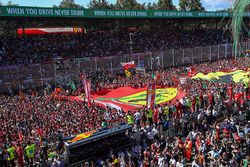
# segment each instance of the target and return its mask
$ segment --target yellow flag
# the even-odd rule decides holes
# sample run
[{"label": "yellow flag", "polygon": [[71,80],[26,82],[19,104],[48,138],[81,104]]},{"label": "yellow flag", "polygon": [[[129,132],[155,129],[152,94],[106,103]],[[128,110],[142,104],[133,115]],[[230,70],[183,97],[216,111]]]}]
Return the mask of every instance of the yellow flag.
[{"label": "yellow flag", "polygon": [[125,70],[125,73],[127,77],[131,77],[132,75],[130,71],[129,70]]}]

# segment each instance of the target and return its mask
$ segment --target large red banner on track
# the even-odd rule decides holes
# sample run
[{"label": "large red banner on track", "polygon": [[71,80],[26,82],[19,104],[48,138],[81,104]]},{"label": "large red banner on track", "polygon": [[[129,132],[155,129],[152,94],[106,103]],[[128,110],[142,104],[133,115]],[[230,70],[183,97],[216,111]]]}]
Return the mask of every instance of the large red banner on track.
[{"label": "large red banner on track", "polygon": [[[135,111],[136,109],[146,105],[147,93],[147,88],[141,88],[123,87],[119,87],[121,88],[113,89],[109,89],[97,92],[92,94],[92,98],[93,98],[96,104],[104,107],[108,107],[115,108],[119,110],[123,109],[125,111]],[[178,88],[161,88],[159,87],[155,89],[155,104],[163,104],[171,100],[175,102],[175,99],[181,99],[186,94],[176,89]],[[71,97],[71,100],[78,100],[83,101],[83,97],[82,96],[78,96],[76,97]]]}]

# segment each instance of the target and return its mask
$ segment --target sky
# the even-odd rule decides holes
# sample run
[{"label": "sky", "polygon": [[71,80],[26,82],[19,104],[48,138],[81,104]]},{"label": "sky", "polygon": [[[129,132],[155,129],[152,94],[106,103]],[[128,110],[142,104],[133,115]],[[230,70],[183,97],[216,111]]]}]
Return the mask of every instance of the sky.
[{"label": "sky", "polygon": [[[52,7],[53,5],[57,5],[59,4],[61,0],[11,0],[13,2],[19,4],[19,6],[31,6],[48,7]],[[201,0],[203,5],[208,11],[212,11],[230,8],[232,0]],[[80,4],[86,7],[90,0],[76,0],[74,1],[78,4]],[[152,2],[157,2],[157,0],[136,0],[140,3],[144,3],[144,2],[148,3],[149,2],[154,3]],[[178,6],[179,0],[173,0],[173,3],[177,6]],[[4,3],[4,4],[8,2],[9,0],[0,0],[0,1]],[[107,0],[111,3],[115,3],[117,1],[115,0]]]}]

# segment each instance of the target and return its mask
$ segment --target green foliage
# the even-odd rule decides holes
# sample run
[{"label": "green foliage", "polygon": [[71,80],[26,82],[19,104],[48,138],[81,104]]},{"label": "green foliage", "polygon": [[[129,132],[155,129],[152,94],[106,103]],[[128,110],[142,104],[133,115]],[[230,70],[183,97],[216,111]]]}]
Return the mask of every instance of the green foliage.
[{"label": "green foliage", "polygon": [[204,10],[204,7],[202,5],[201,0],[191,0],[190,3],[190,10],[194,11],[198,10],[201,11],[199,10]]},{"label": "green foliage", "polygon": [[151,10],[157,10],[158,8],[157,4],[155,3],[149,3],[146,5],[146,9]]},{"label": "green foliage", "polygon": [[[18,6],[18,4],[11,2],[13,1],[8,1],[6,4],[6,6]],[[1,6],[1,1],[0,4]]]},{"label": "green foliage", "polygon": [[91,0],[88,6],[90,9],[114,9],[114,5],[110,4],[105,0]]},{"label": "green foliage", "polygon": [[179,6],[181,11],[186,11],[186,9],[189,3],[188,4],[188,0],[180,0],[179,2]]},{"label": "green foliage", "polygon": [[59,5],[58,7],[61,8],[81,8],[82,6],[78,4],[76,4],[74,0],[62,0]]},{"label": "green foliage", "polygon": [[13,1],[9,1],[5,4],[3,4],[0,0],[0,6],[6,5],[7,6],[18,6],[18,4],[11,2]]},{"label": "green foliage", "polygon": [[242,32],[243,22],[243,17],[246,10],[248,10],[249,4],[250,6],[250,1],[248,0],[236,0],[234,1],[233,10],[233,15],[232,24],[234,43],[233,47],[235,56],[239,55],[238,54],[239,49],[240,45],[240,36]]},{"label": "green foliage", "polygon": [[158,9],[165,10],[172,10],[176,9],[174,5],[173,4],[172,0],[158,0],[158,5],[157,3]]},{"label": "green foliage", "polygon": [[205,10],[203,6],[202,5],[201,0],[180,0],[179,2],[180,10],[183,11],[188,11],[192,10],[190,11],[195,11],[200,10],[198,11],[203,10]]},{"label": "green foliage", "polygon": [[123,9],[134,10],[132,9],[142,10],[146,8],[145,2],[144,4],[141,4],[139,3],[135,0],[118,0],[116,5],[116,9]]}]

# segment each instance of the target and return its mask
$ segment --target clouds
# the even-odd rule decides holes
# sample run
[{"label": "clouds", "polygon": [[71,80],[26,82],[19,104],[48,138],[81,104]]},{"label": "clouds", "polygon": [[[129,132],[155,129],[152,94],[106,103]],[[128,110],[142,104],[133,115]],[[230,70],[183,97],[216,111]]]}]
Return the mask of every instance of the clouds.
[{"label": "clouds", "polygon": [[[205,8],[205,9],[209,11],[213,11],[217,10],[226,9],[232,6],[232,1],[234,0],[201,0],[202,4]],[[173,2],[177,7],[179,3],[179,0],[173,0]]]}]

